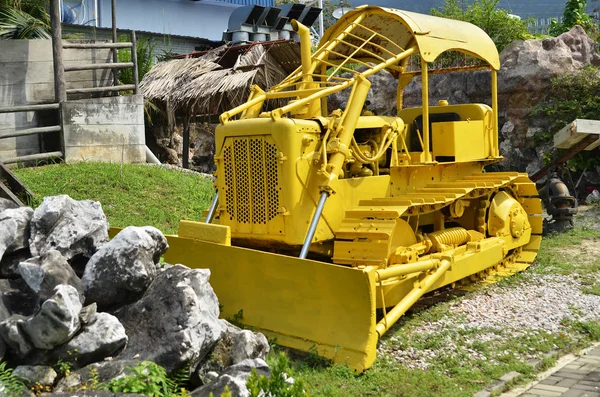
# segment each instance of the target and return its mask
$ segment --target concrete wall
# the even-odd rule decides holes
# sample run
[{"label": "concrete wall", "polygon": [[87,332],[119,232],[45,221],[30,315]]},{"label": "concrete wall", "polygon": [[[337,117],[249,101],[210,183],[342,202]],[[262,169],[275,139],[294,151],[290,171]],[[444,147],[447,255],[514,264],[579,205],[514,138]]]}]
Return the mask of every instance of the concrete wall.
[{"label": "concrete wall", "polygon": [[70,163],[84,161],[123,162],[130,163],[145,162],[144,104],[142,95],[132,95],[128,96],[122,96],[69,101],[62,104],[62,114],[65,156],[65,162]]},{"label": "concrete wall", "polygon": [[[151,39],[155,46],[154,51],[155,56],[160,56],[164,53],[183,54],[187,54],[194,51],[202,51],[211,49],[221,44],[220,43],[204,39],[184,36],[179,36],[147,32],[136,32],[138,38],[144,38]],[[112,41],[112,30],[107,28],[97,28],[81,25],[67,25],[63,24],[63,37],[82,36],[81,38],[89,40]],[[119,35],[128,34],[130,31],[119,30]]]},{"label": "concrete wall", "polygon": [[[197,37],[213,40],[221,40],[223,31],[227,29],[229,17],[235,8],[241,5],[206,0],[200,1],[178,0],[128,0],[126,1],[117,1],[117,25],[119,29],[135,30],[153,32],[168,35],[175,35]],[[111,27],[111,0],[99,0],[99,27]]]},{"label": "concrete wall", "polygon": [[[51,40],[0,40],[0,107],[12,106],[54,101],[54,84]],[[0,114],[0,155],[0,159],[36,153],[40,151],[40,138],[36,135],[24,137],[1,139],[1,137],[12,131],[40,126],[57,124],[58,120],[57,115],[50,112],[27,112]],[[67,88],[76,88],[91,87],[111,84],[109,72],[110,71],[92,71],[68,72],[66,76]],[[64,50],[65,65],[83,63],[106,62],[109,58],[109,52],[105,50],[70,50]],[[58,134],[45,138],[58,141]],[[60,146],[57,141],[55,146]],[[48,145],[53,146],[51,141]]]}]

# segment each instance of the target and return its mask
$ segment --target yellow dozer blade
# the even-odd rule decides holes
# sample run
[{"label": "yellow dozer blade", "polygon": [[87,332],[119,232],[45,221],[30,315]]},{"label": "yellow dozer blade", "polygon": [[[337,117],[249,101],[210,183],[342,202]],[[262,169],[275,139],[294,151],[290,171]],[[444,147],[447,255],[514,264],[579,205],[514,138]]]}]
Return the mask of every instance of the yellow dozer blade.
[{"label": "yellow dozer blade", "polygon": [[[190,267],[207,268],[211,270],[210,282],[218,297],[222,308],[221,317],[240,320],[245,325],[266,334],[269,338],[282,345],[332,358],[335,362],[344,363],[359,371],[372,366],[376,356],[377,335],[375,331],[376,319],[375,274],[373,270],[357,269],[226,245],[177,236],[167,236],[169,247],[164,259],[169,263],[181,263]],[[203,224],[197,226],[216,226]]]}]

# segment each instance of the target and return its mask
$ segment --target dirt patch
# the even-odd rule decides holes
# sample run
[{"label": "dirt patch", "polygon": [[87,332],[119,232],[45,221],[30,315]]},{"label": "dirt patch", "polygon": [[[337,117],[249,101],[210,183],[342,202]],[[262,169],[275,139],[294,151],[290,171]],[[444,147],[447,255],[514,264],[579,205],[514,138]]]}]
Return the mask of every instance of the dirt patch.
[{"label": "dirt patch", "polygon": [[563,255],[574,259],[579,262],[582,258],[587,258],[591,261],[595,260],[600,257],[600,239],[587,239],[582,241],[580,245],[576,246],[558,247],[554,249],[554,251]]}]

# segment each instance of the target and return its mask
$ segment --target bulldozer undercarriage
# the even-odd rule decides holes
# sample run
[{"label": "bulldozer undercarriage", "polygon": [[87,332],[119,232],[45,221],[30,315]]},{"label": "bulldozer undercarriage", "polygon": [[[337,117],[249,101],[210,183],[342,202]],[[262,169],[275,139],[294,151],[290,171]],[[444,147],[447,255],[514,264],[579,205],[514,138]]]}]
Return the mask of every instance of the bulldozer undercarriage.
[{"label": "bulldozer undercarriage", "polygon": [[[489,283],[526,269],[535,259],[541,241],[542,227],[541,206],[535,185],[525,174],[511,173],[479,173],[454,182],[434,183],[410,193],[395,197],[361,201],[358,208],[348,212],[336,237],[333,262],[360,268],[377,266],[377,307],[382,309],[384,315],[377,325],[377,332],[380,337],[424,294],[443,286],[457,283],[464,284],[485,280]],[[419,218],[433,214],[433,231],[428,234],[419,232]]]}]

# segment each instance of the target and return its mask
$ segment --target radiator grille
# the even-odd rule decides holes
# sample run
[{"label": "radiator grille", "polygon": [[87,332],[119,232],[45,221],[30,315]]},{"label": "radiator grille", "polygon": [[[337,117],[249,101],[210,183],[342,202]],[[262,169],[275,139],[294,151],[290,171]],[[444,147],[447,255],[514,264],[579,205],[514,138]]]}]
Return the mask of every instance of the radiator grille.
[{"label": "radiator grille", "polygon": [[225,192],[226,210],[232,219],[240,223],[265,224],[277,216],[279,205],[279,178],[278,174],[277,149],[276,145],[267,141],[268,137],[250,137],[248,138],[234,138],[228,139],[225,145],[223,154],[226,188]]}]

